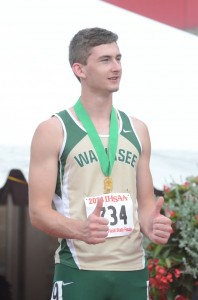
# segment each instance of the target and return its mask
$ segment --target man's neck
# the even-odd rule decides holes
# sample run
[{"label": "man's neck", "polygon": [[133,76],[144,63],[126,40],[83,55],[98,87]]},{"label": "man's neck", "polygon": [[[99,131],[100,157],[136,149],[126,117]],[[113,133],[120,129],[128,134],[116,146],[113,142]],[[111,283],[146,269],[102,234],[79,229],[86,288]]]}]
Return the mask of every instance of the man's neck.
[{"label": "man's neck", "polygon": [[103,97],[94,95],[93,98],[91,95],[91,97],[87,95],[81,95],[80,99],[82,103],[90,117],[99,134],[109,134],[110,118],[111,113],[112,109],[112,94],[111,97]]},{"label": "man's neck", "polygon": [[92,118],[100,120],[109,120],[112,108],[112,94],[111,94],[107,97],[95,95],[88,95],[82,94],[80,98],[83,105],[90,116]]}]

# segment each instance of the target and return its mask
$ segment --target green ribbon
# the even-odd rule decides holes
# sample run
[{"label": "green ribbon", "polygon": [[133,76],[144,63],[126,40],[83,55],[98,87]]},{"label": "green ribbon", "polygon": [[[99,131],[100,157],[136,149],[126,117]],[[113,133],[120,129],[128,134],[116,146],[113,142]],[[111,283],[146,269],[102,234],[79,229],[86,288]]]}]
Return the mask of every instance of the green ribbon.
[{"label": "green ribbon", "polygon": [[112,107],[111,115],[110,120],[110,129],[109,138],[108,149],[107,154],[98,133],[89,115],[88,114],[79,98],[77,102],[74,106],[74,111],[86,130],[89,137],[94,147],[98,157],[102,171],[103,172],[105,176],[110,176],[112,171],[113,165],[115,161],[118,142],[118,122],[116,112],[113,106]]}]

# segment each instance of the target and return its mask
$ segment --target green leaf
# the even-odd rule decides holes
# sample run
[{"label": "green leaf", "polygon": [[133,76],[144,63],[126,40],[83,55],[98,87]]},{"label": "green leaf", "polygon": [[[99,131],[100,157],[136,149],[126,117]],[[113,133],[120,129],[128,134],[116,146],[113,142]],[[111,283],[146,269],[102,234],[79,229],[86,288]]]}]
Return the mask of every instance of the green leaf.
[{"label": "green leaf", "polygon": [[167,267],[170,268],[171,266],[171,262],[170,258],[165,258],[165,262]]},{"label": "green leaf", "polygon": [[163,247],[162,245],[157,245],[155,249],[154,248],[153,257],[156,258],[157,258]]}]

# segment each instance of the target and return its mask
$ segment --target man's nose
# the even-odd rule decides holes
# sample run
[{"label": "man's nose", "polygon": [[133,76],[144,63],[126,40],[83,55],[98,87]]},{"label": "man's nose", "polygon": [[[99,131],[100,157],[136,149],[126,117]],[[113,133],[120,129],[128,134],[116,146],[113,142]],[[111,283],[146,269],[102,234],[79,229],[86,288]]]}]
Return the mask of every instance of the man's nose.
[{"label": "man's nose", "polygon": [[120,61],[119,61],[115,59],[114,61],[113,59],[112,65],[112,69],[113,71],[117,71],[117,72],[121,70],[121,65]]}]

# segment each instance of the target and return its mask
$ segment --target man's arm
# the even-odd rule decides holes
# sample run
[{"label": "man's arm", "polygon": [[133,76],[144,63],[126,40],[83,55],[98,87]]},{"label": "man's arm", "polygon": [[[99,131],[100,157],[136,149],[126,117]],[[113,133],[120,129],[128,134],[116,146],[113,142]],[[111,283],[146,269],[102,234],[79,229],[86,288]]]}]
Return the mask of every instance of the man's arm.
[{"label": "man's arm", "polygon": [[142,122],[136,119],[133,119],[134,124],[142,144],[142,153],[139,160],[137,170],[137,190],[138,210],[138,214],[142,233],[148,237],[152,242],[160,244],[165,244],[168,240],[172,231],[171,223],[170,219],[159,213],[162,207],[164,201],[162,196],[157,201],[155,200],[153,184],[152,178],[149,165],[150,161],[151,149],[149,133],[146,125]]},{"label": "man's arm", "polygon": [[29,175],[29,212],[32,225],[48,234],[58,237],[72,239],[78,239],[91,244],[104,242],[107,235],[108,228],[106,219],[100,217],[100,211],[102,207],[102,203],[99,202],[95,210],[86,221],[70,219],[64,216],[52,208],[52,201],[56,184],[58,160],[58,156],[62,145],[63,137],[63,130],[60,121],[55,117],[53,117],[39,125],[34,134],[31,147],[31,153]]}]

